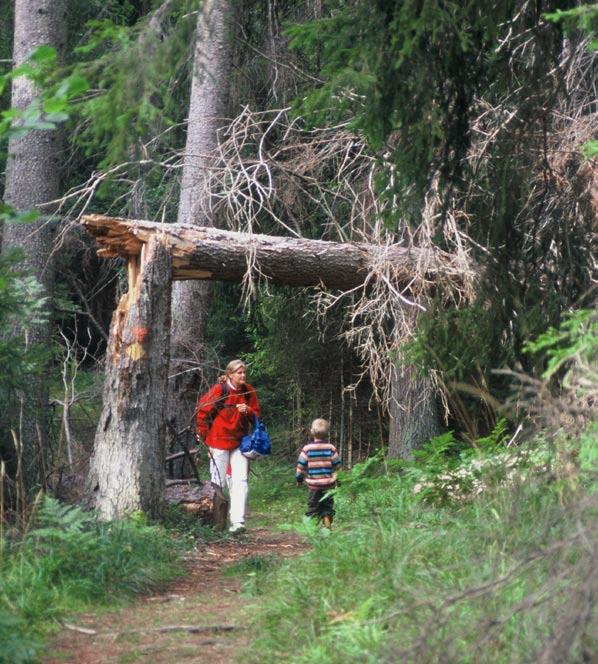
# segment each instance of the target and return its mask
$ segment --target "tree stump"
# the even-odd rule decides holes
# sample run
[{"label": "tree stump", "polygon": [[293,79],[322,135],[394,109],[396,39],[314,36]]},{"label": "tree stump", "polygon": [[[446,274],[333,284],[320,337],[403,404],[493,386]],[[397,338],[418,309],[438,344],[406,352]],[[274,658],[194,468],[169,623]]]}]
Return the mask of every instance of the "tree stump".
[{"label": "tree stump", "polygon": [[181,480],[166,480],[165,500],[168,504],[180,506],[185,512],[195,515],[204,523],[223,530],[227,524],[228,502],[221,487],[209,481],[201,483],[193,479],[183,479]]},{"label": "tree stump", "polygon": [[88,492],[93,498],[98,515],[106,521],[140,510],[153,517],[159,514],[162,503],[165,478],[164,464],[166,440],[165,404],[169,363],[172,259],[171,248],[157,235],[145,248],[139,260],[134,256],[128,260],[129,291],[121,299],[112,319],[109,344],[107,349],[102,413],[97,428],[93,455],[90,461]]}]

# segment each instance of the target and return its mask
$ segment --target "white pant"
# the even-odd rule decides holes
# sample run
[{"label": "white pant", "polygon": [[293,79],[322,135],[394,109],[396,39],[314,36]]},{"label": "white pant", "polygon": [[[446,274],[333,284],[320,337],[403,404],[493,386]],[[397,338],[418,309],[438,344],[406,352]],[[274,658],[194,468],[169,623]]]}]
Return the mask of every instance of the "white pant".
[{"label": "white pant", "polygon": [[239,448],[232,450],[222,450],[210,447],[210,463],[211,481],[224,489],[227,485],[227,479],[226,474],[227,466],[230,462],[232,474],[228,485],[230,493],[230,505],[229,518],[232,526],[239,526],[244,525],[248,490],[248,474],[249,460],[240,452]]}]

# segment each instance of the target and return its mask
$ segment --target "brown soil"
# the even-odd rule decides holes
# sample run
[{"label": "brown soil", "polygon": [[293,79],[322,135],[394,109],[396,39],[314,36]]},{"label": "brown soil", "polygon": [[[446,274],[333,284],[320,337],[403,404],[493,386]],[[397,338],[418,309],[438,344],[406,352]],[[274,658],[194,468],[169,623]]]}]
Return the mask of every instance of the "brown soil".
[{"label": "brown soil", "polygon": [[141,598],[131,605],[111,612],[79,614],[66,623],[59,635],[50,643],[40,660],[41,664],[122,664],[140,662],[151,664],[205,663],[224,664],[235,662],[243,649],[249,643],[250,635],[242,609],[252,600],[241,595],[242,577],[222,575],[226,568],[251,556],[294,556],[305,550],[306,546],[299,536],[291,533],[273,533],[266,529],[253,529],[235,538],[205,544],[187,558],[188,573],[167,587],[161,594]]}]

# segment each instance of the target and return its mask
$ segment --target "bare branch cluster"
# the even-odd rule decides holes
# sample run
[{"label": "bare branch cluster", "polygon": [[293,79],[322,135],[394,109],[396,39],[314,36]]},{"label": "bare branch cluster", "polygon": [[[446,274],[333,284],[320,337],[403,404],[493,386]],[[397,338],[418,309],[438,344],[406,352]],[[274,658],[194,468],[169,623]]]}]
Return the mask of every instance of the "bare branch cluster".
[{"label": "bare branch cluster", "polygon": [[[440,252],[433,239],[440,221],[440,196],[434,188],[426,202],[421,226],[414,230],[401,223],[397,232],[390,232],[383,222],[390,203],[376,191],[377,178],[393,169],[369,151],[364,141],[345,124],[317,130],[305,130],[300,119],[290,117],[289,108],[257,113],[246,108],[222,133],[214,168],[207,181],[209,192],[205,197],[213,206],[209,213],[218,215],[226,226],[249,233],[265,227],[300,237],[318,229],[319,236],[342,241],[361,241],[387,248],[396,243],[428,249],[421,254],[410,284],[399,286],[392,262],[381,251],[363,286],[340,294],[321,291],[316,294],[316,307],[323,318],[332,306],[344,306],[346,322],[345,340],[357,350],[363,362],[362,379],[367,373],[375,387],[375,396],[386,404],[389,398],[391,369],[401,346],[413,333],[413,316],[405,314],[410,309],[423,310],[426,296],[432,290],[457,303],[473,295],[474,275],[467,245],[463,240],[453,216],[443,226],[447,246],[451,247],[451,253]],[[263,281],[254,257],[248,249],[248,268],[244,285],[246,305]]]},{"label": "bare branch cluster", "polygon": [[[475,209],[500,209],[501,186],[489,189],[484,183],[501,176],[501,162],[509,160],[510,180],[517,189],[514,225],[520,245],[513,248],[513,255],[519,259],[514,267],[513,279],[524,281],[532,269],[541,279],[540,288],[548,293],[555,288],[566,289],[580,266],[590,266],[590,272],[595,272],[596,264],[591,256],[596,234],[592,222],[598,211],[598,183],[595,160],[583,157],[583,144],[598,135],[598,114],[595,106],[598,57],[588,50],[586,41],[568,42],[554,68],[530,88],[521,86],[491,103],[487,98],[477,100],[477,114],[471,125],[473,140],[468,157],[470,187],[457,203],[462,224],[464,241],[484,251],[484,247],[474,239],[469,219],[475,220]],[[514,71],[517,66],[536,67],[538,59],[545,57],[528,33],[513,30],[511,47]]]}]

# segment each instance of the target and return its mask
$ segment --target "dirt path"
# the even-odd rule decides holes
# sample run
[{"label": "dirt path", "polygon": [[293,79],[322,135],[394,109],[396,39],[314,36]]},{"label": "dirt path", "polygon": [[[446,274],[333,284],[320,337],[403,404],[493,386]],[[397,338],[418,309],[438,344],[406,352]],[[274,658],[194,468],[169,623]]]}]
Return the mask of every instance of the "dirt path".
[{"label": "dirt path", "polygon": [[225,568],[254,556],[294,556],[305,550],[306,546],[299,536],[291,533],[274,533],[267,529],[252,529],[235,540],[228,539],[208,544],[187,557],[189,571],[186,576],[174,582],[161,594],[142,598],[126,608],[101,614],[79,614],[46,649],[46,654],[39,660],[43,664],[124,664],[140,662],[151,664],[205,663],[216,664],[228,664],[235,661],[237,656],[250,639],[243,621],[242,609],[251,600],[242,597],[239,577],[222,575]]}]

